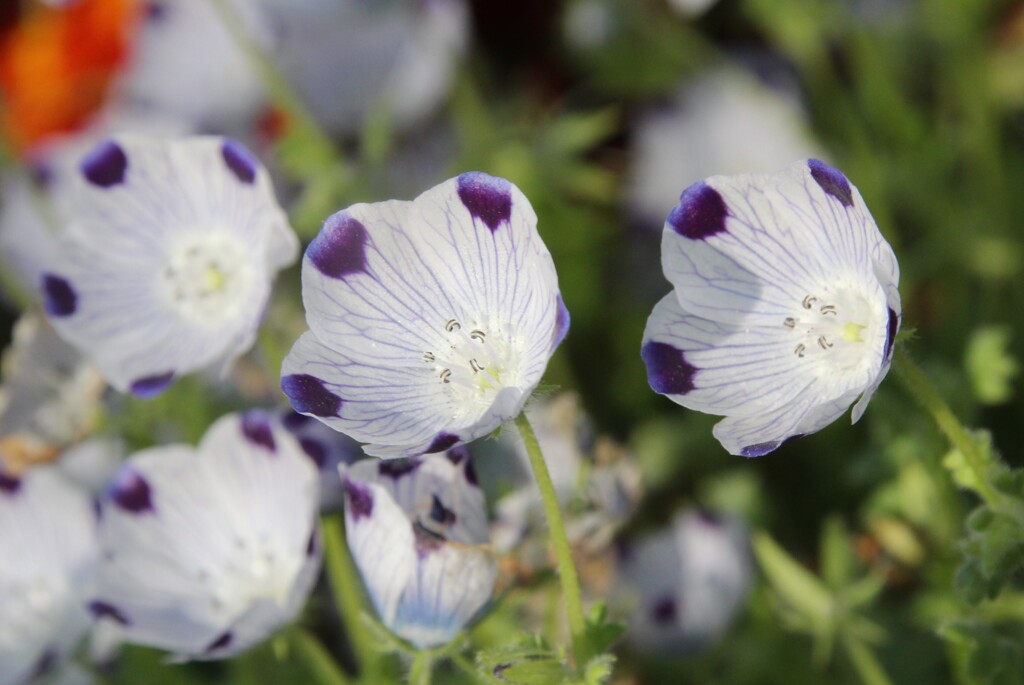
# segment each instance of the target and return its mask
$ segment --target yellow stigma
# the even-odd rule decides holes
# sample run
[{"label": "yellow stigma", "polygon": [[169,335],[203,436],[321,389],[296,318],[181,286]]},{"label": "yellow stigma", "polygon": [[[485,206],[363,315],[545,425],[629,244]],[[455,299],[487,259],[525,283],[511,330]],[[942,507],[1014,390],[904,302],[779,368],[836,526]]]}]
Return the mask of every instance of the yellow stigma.
[{"label": "yellow stigma", "polygon": [[848,342],[864,342],[861,336],[861,332],[866,328],[866,326],[853,323],[846,323],[843,327],[842,338]]},{"label": "yellow stigma", "polygon": [[222,290],[226,282],[225,274],[219,269],[213,266],[207,268],[205,272],[206,288],[209,291],[218,291]]}]

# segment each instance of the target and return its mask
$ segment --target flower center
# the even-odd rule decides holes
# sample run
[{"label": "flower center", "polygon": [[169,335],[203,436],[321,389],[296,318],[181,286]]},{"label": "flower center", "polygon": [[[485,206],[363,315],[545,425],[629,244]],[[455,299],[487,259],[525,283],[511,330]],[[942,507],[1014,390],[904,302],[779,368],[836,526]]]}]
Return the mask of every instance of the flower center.
[{"label": "flower center", "polygon": [[198,570],[197,579],[209,589],[212,604],[215,610],[232,614],[244,609],[254,601],[263,599],[272,601],[283,606],[287,601],[293,580],[301,562],[289,555],[282,554],[267,546],[240,537],[235,539],[232,553],[225,558],[221,567],[214,572],[205,568]]},{"label": "flower center", "polygon": [[219,233],[206,233],[182,244],[180,248],[171,254],[163,270],[163,283],[169,298],[174,306],[184,317],[196,321],[212,324],[221,322],[226,316],[230,316],[239,303],[244,302],[253,280],[253,269],[240,244],[229,236]]},{"label": "flower center", "polygon": [[880,320],[868,300],[861,295],[848,289],[842,289],[827,293],[806,295],[800,304],[799,313],[784,319],[783,325],[792,330],[795,338],[793,354],[802,359],[806,358],[827,364],[828,371],[852,371],[858,369],[873,358],[878,351],[873,343],[878,339]]}]

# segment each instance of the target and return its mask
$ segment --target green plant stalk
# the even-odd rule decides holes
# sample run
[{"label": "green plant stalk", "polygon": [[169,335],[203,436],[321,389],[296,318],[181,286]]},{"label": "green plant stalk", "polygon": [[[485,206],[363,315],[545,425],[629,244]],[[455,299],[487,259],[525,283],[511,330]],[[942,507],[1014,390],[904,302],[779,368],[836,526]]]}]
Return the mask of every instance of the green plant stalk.
[{"label": "green plant stalk", "polygon": [[313,634],[300,627],[296,627],[292,632],[292,642],[294,654],[303,661],[309,673],[314,678],[314,682],[324,685],[349,685],[350,681],[341,670],[328,651]]},{"label": "green plant stalk", "polygon": [[984,465],[984,461],[976,442],[921,370],[905,351],[903,347],[898,347],[893,366],[894,372],[909,392],[932,417],[941,431],[955,448],[962,453],[968,465],[975,474],[978,481],[978,493],[989,506],[997,506],[1001,501],[1001,496],[991,485]]},{"label": "green plant stalk", "polygon": [[871,649],[861,640],[851,635],[843,634],[842,643],[847,654],[864,685],[893,685],[892,681]]},{"label": "green plant stalk", "polygon": [[524,412],[514,420],[523,440],[540,493],[548,522],[566,607],[577,667],[582,667],[589,659],[585,633],[586,627],[582,603],[580,586],[556,493],[538,441]]},{"label": "green plant stalk", "polygon": [[360,619],[363,608],[363,603],[360,590],[361,580],[345,545],[345,536],[340,515],[322,518],[325,569],[336,601],[338,611],[355,654],[361,682],[376,671],[376,659]]},{"label": "green plant stalk", "polygon": [[409,676],[409,685],[430,685],[431,681],[434,664],[434,653],[430,650],[420,650],[415,653],[411,666]]}]

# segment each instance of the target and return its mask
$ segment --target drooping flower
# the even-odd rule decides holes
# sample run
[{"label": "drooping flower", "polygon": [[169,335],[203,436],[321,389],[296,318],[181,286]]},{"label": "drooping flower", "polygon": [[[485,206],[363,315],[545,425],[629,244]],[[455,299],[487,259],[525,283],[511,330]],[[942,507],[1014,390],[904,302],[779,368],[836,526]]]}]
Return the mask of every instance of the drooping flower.
[{"label": "drooping flower", "polygon": [[321,549],[317,535],[318,485],[315,467],[292,436],[265,413],[256,411],[221,418],[209,429],[197,448],[179,445],[152,448],[132,455],[115,477],[103,502],[99,537],[103,555],[97,593],[89,605],[94,615],[121,623],[125,640],[168,650],[192,659],[219,659],[246,650],[295,617],[311,590],[320,566]]},{"label": "drooping flower", "polygon": [[739,523],[697,510],[680,512],[666,528],[620,546],[616,594],[620,601],[633,605],[626,638],[637,648],[647,652],[692,651],[704,647],[724,633],[743,604],[753,575],[746,534]]},{"label": "drooping flower", "polygon": [[0,685],[21,685],[50,672],[68,656],[86,633],[91,623],[85,604],[94,579],[98,555],[95,512],[88,494],[70,483],[51,467],[37,467],[18,477],[12,476],[0,467],[0,567]]},{"label": "drooping flower", "polygon": [[295,260],[298,242],[275,198],[267,173],[249,152],[231,139],[209,137],[163,140],[127,136],[102,142],[82,161],[76,182],[77,212],[61,238],[61,254],[41,280],[45,308],[58,332],[90,358],[116,389],[149,398],[165,390],[178,375],[221,363],[225,368],[254,341],[275,272]]},{"label": "drooping flower", "polygon": [[491,597],[497,575],[497,563],[488,544],[488,531],[483,494],[477,485],[468,451],[462,446],[440,455],[389,461],[364,460],[346,469],[344,477],[347,542],[380,618],[394,633],[423,649],[447,643],[474,618]]},{"label": "drooping flower", "polygon": [[881,235],[859,192],[839,170],[813,159],[796,163],[778,173],[713,177],[684,189],[678,206],[669,214],[663,233],[661,265],[675,290],[656,304],[645,329],[642,352],[651,388],[685,407],[726,417],[715,426],[714,435],[730,453],[746,456],[767,455],[788,438],[818,431],[842,415],[856,399],[852,420],[857,421],[890,367],[893,345],[901,320],[898,265],[893,251]]},{"label": "drooping flower", "polygon": [[373,456],[396,457],[438,452],[485,435],[519,413],[544,372],[551,355],[568,330],[569,318],[559,293],[553,262],[536,229],[536,217],[527,199],[511,182],[473,171],[447,181],[410,202],[396,201],[356,205],[329,217],[303,258],[303,298],[310,330],[299,339],[283,363],[281,386],[296,411],[314,416],[367,445],[364,451]]}]

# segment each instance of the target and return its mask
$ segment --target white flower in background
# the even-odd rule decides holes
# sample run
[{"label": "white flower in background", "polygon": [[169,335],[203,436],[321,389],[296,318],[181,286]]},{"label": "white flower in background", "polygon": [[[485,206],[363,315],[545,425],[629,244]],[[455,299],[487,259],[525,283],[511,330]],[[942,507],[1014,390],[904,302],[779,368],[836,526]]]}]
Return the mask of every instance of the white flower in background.
[{"label": "white flower in background", "polygon": [[89,605],[94,615],[121,623],[125,640],[172,651],[188,659],[218,659],[236,654],[260,642],[297,615],[313,586],[320,566],[321,551],[317,535],[318,483],[315,467],[292,436],[262,411],[223,417],[209,429],[197,448],[181,445],[157,447],[134,454],[114,478],[103,501],[99,534],[102,553],[98,590]]},{"label": "white flower in background", "polygon": [[57,668],[85,635],[92,623],[84,606],[93,583],[98,554],[95,511],[90,497],[48,466],[28,470],[20,479],[0,470],[0,573],[0,685],[22,685]]},{"label": "white flower in background", "polygon": [[403,0],[369,3],[358,0],[259,0],[276,36],[275,61],[317,118],[327,128],[338,133],[358,133],[369,113],[385,111],[392,125],[402,128],[415,124],[437,110],[452,85],[460,57],[464,53],[469,35],[469,10],[464,0]]},{"label": "white flower in background", "polygon": [[18,472],[36,463],[52,460],[67,446],[81,439],[95,427],[102,411],[101,398],[106,385],[97,371],[71,346],[62,340],[45,320],[37,315],[25,314],[14,325],[12,346],[4,353],[0,367],[4,380],[0,388],[0,466]]},{"label": "white flower in background", "polygon": [[719,68],[685,84],[668,105],[649,110],[639,117],[633,127],[633,159],[627,193],[629,207],[641,220],[653,227],[662,225],[666,210],[676,203],[680,188],[712,175],[775,171],[797,159],[821,156],[821,148],[812,140],[806,115],[796,98],[782,90],[765,85],[753,75],[736,68]]},{"label": "white flower in background", "polygon": [[685,407],[727,417],[715,426],[714,435],[730,453],[756,457],[775,450],[786,439],[820,430],[844,413],[854,400],[853,420],[857,422],[890,367],[893,345],[900,323],[899,269],[893,251],[879,231],[856,187],[838,170],[814,159],[798,162],[777,173],[711,177],[686,189],[665,223],[662,244],[662,266],[674,290],[656,305],[645,330],[642,352],[651,388]]},{"label": "white flower in background", "polygon": [[488,528],[483,494],[477,485],[468,450],[458,447],[443,455],[383,461],[372,460],[356,463],[344,471],[346,535],[350,550],[381,620],[389,629],[421,649],[447,644],[471,621],[491,598],[497,575],[497,563],[488,544]]},{"label": "white flower in background", "polygon": [[667,528],[624,543],[620,548],[616,592],[620,602],[634,604],[626,635],[632,645],[645,652],[667,652],[690,651],[702,648],[722,635],[743,605],[752,577],[752,568],[746,535],[740,524],[699,511],[686,511],[676,515]]},{"label": "white flower in background", "polygon": [[719,1],[717,0],[668,0],[669,6],[677,13],[685,17],[692,18],[698,17],[708,11],[714,5]]},{"label": "white flower in background", "polygon": [[61,238],[61,253],[41,279],[45,308],[58,332],[91,359],[115,389],[148,398],[165,390],[178,375],[220,364],[224,370],[253,344],[275,272],[294,261],[299,244],[276,200],[266,171],[246,149],[233,140],[216,137],[161,140],[127,136],[103,142],[82,160],[76,186],[75,214]]},{"label": "white flower in background", "polygon": [[320,510],[325,513],[341,508],[344,494],[339,466],[353,463],[358,460],[365,457],[361,446],[349,437],[308,416],[296,413],[289,409],[280,413],[280,422],[296,439],[303,450],[316,466],[318,470],[320,485]]},{"label": "white flower in background", "polygon": [[298,340],[283,363],[281,386],[296,411],[314,416],[367,445],[364,450],[372,456],[397,457],[437,452],[486,435],[519,413],[543,374],[550,356],[568,331],[569,318],[560,294],[552,258],[537,233],[536,216],[526,197],[509,181],[473,171],[447,181],[413,200],[354,205],[329,217],[305,253],[302,272],[304,305],[310,330]]}]

